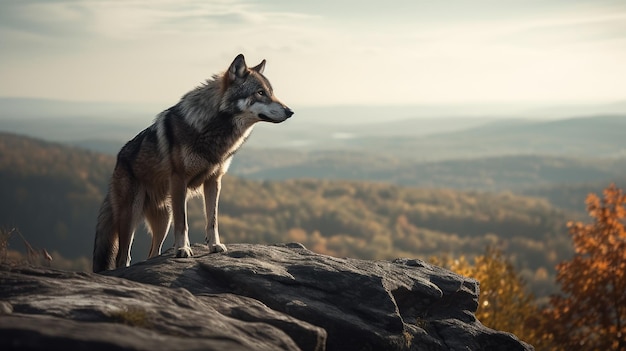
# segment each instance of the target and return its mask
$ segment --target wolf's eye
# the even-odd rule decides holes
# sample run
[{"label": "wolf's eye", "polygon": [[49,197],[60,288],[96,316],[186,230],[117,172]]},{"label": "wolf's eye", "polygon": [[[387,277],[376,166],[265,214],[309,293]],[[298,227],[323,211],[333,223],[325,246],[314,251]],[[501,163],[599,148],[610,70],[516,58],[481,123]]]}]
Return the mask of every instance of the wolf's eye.
[{"label": "wolf's eye", "polygon": [[260,96],[265,96],[266,94],[264,90],[260,90],[256,93]]}]

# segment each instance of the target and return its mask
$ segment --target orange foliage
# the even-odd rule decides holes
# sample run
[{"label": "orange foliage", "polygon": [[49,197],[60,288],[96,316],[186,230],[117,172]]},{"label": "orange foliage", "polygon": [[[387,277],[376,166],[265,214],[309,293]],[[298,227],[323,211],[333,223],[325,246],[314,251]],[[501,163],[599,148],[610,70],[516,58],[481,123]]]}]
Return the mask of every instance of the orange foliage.
[{"label": "orange foliage", "polygon": [[488,246],[484,254],[475,257],[473,266],[466,257],[462,256],[457,259],[446,258],[440,259],[432,258],[431,262],[438,265],[442,265],[459,274],[473,278],[480,282],[479,305],[475,315],[483,324],[493,329],[506,331],[514,334],[523,341],[533,344],[539,350],[545,349],[549,347],[539,339],[540,329],[537,325],[537,309],[534,303],[534,296],[528,292],[525,283],[502,251],[494,246]]},{"label": "orange foliage", "polygon": [[622,190],[611,184],[604,192],[602,200],[593,194],[589,195],[586,202],[588,211],[593,220],[589,225],[578,222],[568,224],[575,248],[575,254],[572,260],[557,265],[557,280],[564,294],[552,297],[551,302],[552,307],[546,310],[545,314],[553,321],[547,328],[548,332],[547,338],[551,338],[565,350],[626,350],[626,231],[625,227],[626,211],[626,197]]}]

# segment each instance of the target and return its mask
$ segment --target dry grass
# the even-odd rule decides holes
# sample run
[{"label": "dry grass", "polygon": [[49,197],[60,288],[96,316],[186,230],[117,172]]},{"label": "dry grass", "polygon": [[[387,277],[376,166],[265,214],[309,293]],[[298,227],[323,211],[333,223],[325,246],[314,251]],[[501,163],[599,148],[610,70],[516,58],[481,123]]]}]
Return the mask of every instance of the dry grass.
[{"label": "dry grass", "polygon": [[[14,228],[10,229],[0,228],[0,264],[16,265],[25,264],[50,267],[53,258],[46,249],[35,249],[25,238],[18,229]],[[19,237],[23,243],[27,254],[25,256],[9,249],[10,244],[9,243],[10,239],[15,236]]]}]

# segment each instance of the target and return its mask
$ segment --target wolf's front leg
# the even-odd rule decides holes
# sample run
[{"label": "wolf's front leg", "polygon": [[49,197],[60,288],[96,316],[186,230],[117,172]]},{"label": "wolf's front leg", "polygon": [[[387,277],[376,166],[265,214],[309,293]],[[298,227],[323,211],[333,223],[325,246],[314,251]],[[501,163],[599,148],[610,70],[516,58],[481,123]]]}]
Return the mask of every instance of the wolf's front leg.
[{"label": "wolf's front leg", "polygon": [[188,237],[188,224],[187,219],[186,196],[187,187],[184,179],[180,176],[173,174],[170,186],[171,194],[172,208],[174,223],[175,247],[176,257],[189,257],[193,256]]},{"label": "wolf's front leg", "polygon": [[205,241],[211,253],[218,252],[223,252],[227,251],[226,246],[220,242],[218,227],[218,205],[221,188],[221,179],[222,175],[216,175],[216,176],[209,178],[204,184],[205,213],[206,223],[206,232]]}]

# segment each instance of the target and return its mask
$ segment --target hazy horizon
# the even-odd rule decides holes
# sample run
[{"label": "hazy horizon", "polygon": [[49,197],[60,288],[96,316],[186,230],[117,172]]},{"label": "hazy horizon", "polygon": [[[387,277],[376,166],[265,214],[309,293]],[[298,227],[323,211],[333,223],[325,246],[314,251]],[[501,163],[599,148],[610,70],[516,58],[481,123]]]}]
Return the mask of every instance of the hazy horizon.
[{"label": "hazy horizon", "polygon": [[[507,103],[437,104],[399,104],[377,105],[358,104],[303,106],[292,106],[296,113],[291,123],[328,123],[344,125],[416,119],[443,118],[455,119],[464,118],[512,119],[559,119],[585,117],[600,115],[626,115],[626,100],[607,103],[566,103],[556,104],[527,102]],[[134,119],[138,122],[149,120],[165,109],[175,104],[178,98],[158,103],[87,101],[77,101],[23,97],[0,97],[0,120],[15,119],[46,119],[51,118],[70,119],[74,117],[89,117],[96,121],[105,119],[110,121]]]}]

